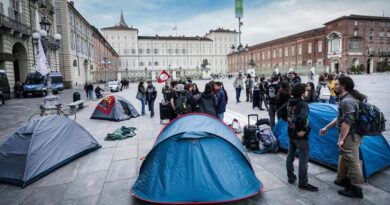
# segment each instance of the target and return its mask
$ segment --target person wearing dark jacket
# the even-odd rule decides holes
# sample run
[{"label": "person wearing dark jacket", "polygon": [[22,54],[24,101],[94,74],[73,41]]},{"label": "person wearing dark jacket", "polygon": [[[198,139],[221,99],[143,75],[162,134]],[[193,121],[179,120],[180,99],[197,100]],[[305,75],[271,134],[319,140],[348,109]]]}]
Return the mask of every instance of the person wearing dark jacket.
[{"label": "person wearing dark jacket", "polygon": [[304,100],[308,103],[318,102],[317,96],[315,90],[314,83],[310,82],[309,81],[306,85],[306,90],[304,96]]},{"label": "person wearing dark jacket", "polygon": [[141,98],[139,100],[141,101],[142,111],[142,115],[145,115],[145,111],[146,97],[146,91],[144,86],[144,82],[142,81],[140,82],[139,83],[138,87],[138,91],[141,95]]},{"label": "person wearing dark jacket", "polygon": [[146,99],[149,109],[149,110],[151,113],[151,117],[155,116],[154,115],[154,102],[157,96],[157,92],[155,87],[153,85],[151,81],[148,81],[147,83],[148,85],[146,89]]},{"label": "person wearing dark jacket", "polygon": [[213,93],[212,92],[212,87],[210,83],[207,83],[205,87],[205,89],[203,93],[202,92],[198,101],[200,112],[203,113],[209,114],[213,116],[216,116],[217,110],[216,112],[218,104],[217,103],[217,99]]},{"label": "person wearing dark jacket", "polygon": [[276,100],[277,94],[280,87],[279,85],[279,81],[280,77],[278,75],[274,75],[273,77],[272,75],[272,83],[268,86],[267,90],[267,94],[269,107],[269,114],[271,126],[272,129],[275,125],[275,114],[277,113]]},{"label": "person wearing dark jacket", "polygon": [[280,118],[281,118],[286,121],[287,119],[287,108],[288,102],[290,98],[290,85],[288,81],[283,81],[279,90],[276,98],[276,106],[277,112],[276,112],[278,120]]},{"label": "person wearing dark jacket", "polygon": [[289,71],[288,78],[289,82],[291,87],[295,85],[296,84],[297,84],[301,83],[301,79],[298,75],[298,74],[293,71],[291,71],[290,73]]},{"label": "person wearing dark jacket", "polygon": [[264,106],[265,106],[267,111],[269,110],[268,108],[268,104],[266,100],[266,94],[268,86],[268,82],[265,79],[265,77],[261,77],[260,79],[259,90],[259,96],[260,94],[259,100],[260,100],[259,104],[259,108],[260,110],[264,110],[262,106],[262,105],[264,101]]},{"label": "person wearing dark jacket", "polygon": [[226,100],[225,93],[222,86],[224,85],[220,82],[216,82],[214,85],[214,88],[217,92],[217,102],[218,106],[217,107],[216,114],[217,118],[221,119],[223,122],[224,114],[225,110],[226,112]]},{"label": "person wearing dark jacket", "polygon": [[97,87],[95,89],[95,94],[97,99],[99,99],[103,97],[102,93],[100,92],[104,90],[103,89],[102,90],[98,84]]},{"label": "person wearing dark jacket", "polygon": [[299,168],[298,175],[299,183],[298,188],[313,192],[318,190],[318,188],[308,183],[308,175],[307,177],[309,154],[309,148],[308,137],[310,132],[309,121],[309,106],[303,99],[304,94],[306,85],[300,83],[294,85],[292,89],[291,94],[294,98],[289,102],[288,111],[288,128],[289,144],[288,155],[286,161],[286,167],[287,171],[288,181],[291,184],[295,182],[297,178],[294,172],[294,167],[293,162],[295,158],[297,149],[299,149]]}]

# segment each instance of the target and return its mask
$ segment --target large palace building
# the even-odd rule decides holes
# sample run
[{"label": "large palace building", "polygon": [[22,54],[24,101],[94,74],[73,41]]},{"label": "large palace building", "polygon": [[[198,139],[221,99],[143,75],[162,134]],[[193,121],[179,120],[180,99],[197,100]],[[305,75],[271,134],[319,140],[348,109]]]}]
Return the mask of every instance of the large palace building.
[{"label": "large palace building", "polygon": [[239,52],[235,51],[228,54],[228,68],[229,72],[242,72],[251,67],[255,67],[257,71],[290,68],[324,68],[329,71],[334,70],[338,72],[344,71],[346,72],[351,71],[353,67],[357,67],[364,68],[364,72],[371,73],[376,71],[379,62],[388,62],[390,57],[390,17],[384,17],[353,15],[338,18],[324,24],[324,27],[319,28],[307,31],[251,46]]},{"label": "large palace building", "polygon": [[204,36],[161,36],[157,35],[153,36],[142,36],[138,34],[138,29],[128,26],[124,20],[122,13],[120,21],[118,25],[101,29],[103,35],[107,40],[119,54],[119,59],[118,70],[123,72],[126,71],[133,72],[137,71],[146,72],[157,72],[163,70],[175,70],[181,72],[195,71],[200,70],[204,60],[207,60],[212,73],[223,73],[227,72],[227,55],[230,51],[231,45],[236,45],[238,34],[237,32],[221,28],[215,30],[211,30]]}]

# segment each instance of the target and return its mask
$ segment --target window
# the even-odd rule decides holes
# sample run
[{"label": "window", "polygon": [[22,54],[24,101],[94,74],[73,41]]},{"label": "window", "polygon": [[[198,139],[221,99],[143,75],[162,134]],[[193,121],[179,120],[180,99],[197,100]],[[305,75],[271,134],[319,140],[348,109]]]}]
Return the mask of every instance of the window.
[{"label": "window", "polygon": [[291,55],[294,56],[295,54],[295,46],[292,46],[291,49]]},{"label": "window", "polygon": [[136,50],[135,49],[131,49],[131,53],[134,54],[136,53]]},{"label": "window", "polygon": [[150,54],[151,50],[150,52],[150,49],[146,49],[146,54]]},{"label": "window", "polygon": [[158,49],[154,49],[154,54],[158,54]]},{"label": "window", "polygon": [[168,53],[171,54],[172,54],[172,49],[168,49]]},{"label": "window", "polygon": [[302,55],[302,45],[300,45],[302,44],[298,45],[298,55]]},{"label": "window", "polygon": [[380,38],[384,38],[385,36],[385,32],[380,32],[379,35]]},{"label": "window", "polygon": [[186,49],[182,49],[182,54],[186,54]]},{"label": "window", "polygon": [[361,51],[361,47],[362,41],[360,40],[350,40],[350,42],[349,49],[353,51]]},{"label": "window", "polygon": [[265,55],[263,51],[262,53],[262,60],[266,59],[265,58]]},{"label": "window", "polygon": [[75,59],[73,62],[73,67],[77,67],[77,61]]},{"label": "window", "polygon": [[271,57],[271,51],[268,51],[267,54],[269,60]]},{"label": "window", "polygon": [[152,62],[149,61],[148,64],[150,66],[152,66]]},{"label": "window", "polygon": [[288,47],[285,47],[284,51],[285,50],[285,52],[284,52],[286,57],[288,56]]},{"label": "window", "polygon": [[128,54],[129,53],[129,49],[124,49],[124,54]]},{"label": "window", "polygon": [[157,66],[160,64],[156,61],[155,63],[154,61],[154,65]]},{"label": "window", "polygon": [[273,50],[273,58],[276,58],[276,50]]},{"label": "window", "polygon": [[179,49],[175,49],[175,53],[178,54],[179,54]]},{"label": "window", "polygon": [[139,49],[138,52],[139,54],[143,54],[143,50],[141,49]]},{"label": "window", "polygon": [[139,66],[144,66],[144,64],[141,60],[141,62],[139,62]]},{"label": "window", "polygon": [[312,53],[312,43],[308,43],[308,52],[309,54]]},{"label": "window", "polygon": [[322,52],[322,41],[318,41],[318,52]]},{"label": "window", "polygon": [[279,57],[282,57],[282,52],[283,52],[281,47],[280,49],[279,47]]}]

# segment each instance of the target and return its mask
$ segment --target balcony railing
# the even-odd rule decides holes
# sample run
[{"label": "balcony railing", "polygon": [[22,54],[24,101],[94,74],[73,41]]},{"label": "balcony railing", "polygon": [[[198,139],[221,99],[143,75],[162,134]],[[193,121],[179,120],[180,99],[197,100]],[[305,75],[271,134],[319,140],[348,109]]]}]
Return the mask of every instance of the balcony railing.
[{"label": "balcony railing", "polygon": [[22,19],[20,18],[17,20],[12,19],[9,17],[2,14],[0,14],[0,25],[5,28],[15,30],[13,31],[18,32],[28,36],[31,35],[31,31],[29,27],[26,25],[22,23]]},{"label": "balcony railing", "polygon": [[38,0],[38,4],[40,8],[46,8],[47,10],[47,12],[48,10],[50,14],[54,14],[54,7],[51,2],[50,0]]},{"label": "balcony railing", "polygon": [[390,52],[379,52],[379,56],[382,57],[390,57]]}]

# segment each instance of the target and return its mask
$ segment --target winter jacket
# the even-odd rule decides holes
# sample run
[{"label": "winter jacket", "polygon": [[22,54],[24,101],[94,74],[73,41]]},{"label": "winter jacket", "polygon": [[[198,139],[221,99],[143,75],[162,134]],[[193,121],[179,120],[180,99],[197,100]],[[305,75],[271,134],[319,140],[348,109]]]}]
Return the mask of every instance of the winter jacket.
[{"label": "winter jacket", "polygon": [[215,113],[224,113],[226,111],[226,107],[225,94],[223,90],[224,89],[220,89],[217,93],[217,102],[218,106],[217,107],[217,112]]},{"label": "winter jacket", "polygon": [[200,95],[199,104],[198,102],[199,106],[200,112],[203,113],[209,114],[213,116],[216,116],[216,110],[218,105],[217,103],[217,99],[213,93],[203,93]]},{"label": "winter jacket", "polygon": [[[288,108],[288,118],[290,119],[288,122],[288,134],[290,139],[301,139],[308,140],[309,132],[310,134],[309,119],[309,107],[307,103],[301,99],[297,99],[295,98],[290,100]],[[301,131],[305,131],[305,135],[302,137],[297,136],[296,133]]]}]

